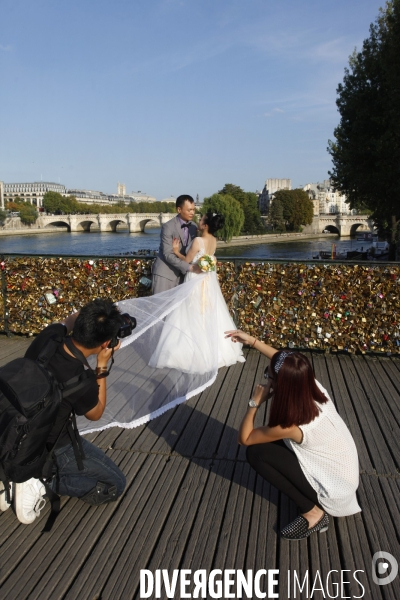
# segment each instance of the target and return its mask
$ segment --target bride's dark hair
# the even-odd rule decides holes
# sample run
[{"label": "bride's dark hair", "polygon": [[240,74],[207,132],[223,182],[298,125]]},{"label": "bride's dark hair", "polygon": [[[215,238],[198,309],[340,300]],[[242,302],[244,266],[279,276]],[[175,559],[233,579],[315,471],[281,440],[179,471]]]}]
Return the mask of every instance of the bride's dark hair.
[{"label": "bride's dark hair", "polygon": [[204,215],[204,222],[208,227],[208,232],[214,235],[214,233],[223,227],[225,222],[225,218],[223,214],[213,213],[212,211],[208,211]]}]

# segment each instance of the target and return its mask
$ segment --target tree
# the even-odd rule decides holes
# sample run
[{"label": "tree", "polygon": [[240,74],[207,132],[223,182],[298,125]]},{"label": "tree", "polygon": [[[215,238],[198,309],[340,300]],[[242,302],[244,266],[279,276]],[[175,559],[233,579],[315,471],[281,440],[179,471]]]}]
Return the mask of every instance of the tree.
[{"label": "tree", "polygon": [[62,194],[55,192],[49,191],[44,194],[43,200],[43,206],[46,212],[54,214],[69,214],[74,213],[87,212],[87,210],[83,211],[81,210],[82,204],[80,204],[74,196],[63,196]]},{"label": "tree", "polygon": [[144,213],[148,212],[153,213],[175,213],[175,207],[174,203],[160,202],[131,202],[128,204],[121,200],[114,204],[92,204],[80,202],[73,196],[63,196],[56,192],[46,192],[43,199],[43,206],[48,213],[57,214],[111,214]]},{"label": "tree", "polygon": [[304,225],[311,224],[313,220],[313,204],[308,195],[303,189],[295,189],[293,190],[278,190],[274,195],[274,199],[272,202],[272,207],[277,200],[282,206],[283,217],[287,230],[297,232],[301,230],[301,226]]},{"label": "tree", "polygon": [[270,205],[269,214],[269,221],[275,231],[280,232],[285,232],[285,223],[283,215],[283,209],[282,204],[279,199],[274,199]]},{"label": "tree", "polygon": [[5,220],[6,220],[7,216],[6,212],[4,210],[0,209],[0,223],[2,226]]},{"label": "tree", "polygon": [[369,38],[365,40],[361,52],[354,51],[349,60],[349,68],[345,69],[344,79],[337,89],[338,97],[336,101],[341,118],[339,125],[334,131],[335,141],[328,140],[328,152],[332,155],[333,169],[329,174],[336,189],[346,194],[351,208],[369,207],[380,235],[392,243],[392,251],[399,240],[400,216],[400,15],[400,0],[392,0],[386,3],[375,23],[371,24]]},{"label": "tree", "polygon": [[38,217],[38,214],[36,206],[29,203],[23,203],[20,207],[20,218],[22,223],[26,224],[26,225],[35,223]]},{"label": "tree", "polygon": [[229,195],[223,194],[213,194],[211,197],[205,198],[202,206],[201,213],[204,214],[209,211],[224,215],[225,219],[225,227],[217,232],[218,237],[226,241],[230,241],[233,236],[239,235],[244,222],[244,213],[240,204],[236,199]]},{"label": "tree", "polygon": [[246,192],[238,186],[231,184],[225,184],[224,188],[217,193],[219,194],[228,195],[236,199],[241,204],[244,214],[244,223],[240,234],[249,234],[253,235],[263,233],[265,232],[265,228],[261,219],[261,215],[258,206],[258,198],[256,194],[252,192]]},{"label": "tree", "polygon": [[27,225],[35,223],[37,219],[38,215],[36,206],[32,205],[28,202],[24,202],[21,198],[17,197],[14,200],[7,203],[6,208],[7,209],[13,212],[19,212],[19,215],[21,222]]}]

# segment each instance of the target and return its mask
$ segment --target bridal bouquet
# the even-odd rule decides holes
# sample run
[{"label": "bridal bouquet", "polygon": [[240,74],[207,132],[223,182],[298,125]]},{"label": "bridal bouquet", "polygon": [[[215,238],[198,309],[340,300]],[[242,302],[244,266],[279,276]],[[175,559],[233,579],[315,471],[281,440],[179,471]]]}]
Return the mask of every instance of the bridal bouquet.
[{"label": "bridal bouquet", "polygon": [[216,269],[216,259],[213,257],[209,255],[203,255],[200,259],[198,263],[199,267],[200,267],[201,271],[206,273],[211,271],[215,271]]}]

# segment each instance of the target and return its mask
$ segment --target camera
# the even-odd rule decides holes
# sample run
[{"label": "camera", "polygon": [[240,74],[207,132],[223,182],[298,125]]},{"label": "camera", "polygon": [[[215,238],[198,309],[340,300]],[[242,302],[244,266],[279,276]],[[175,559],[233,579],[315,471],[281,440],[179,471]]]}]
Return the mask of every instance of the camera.
[{"label": "camera", "polygon": [[121,315],[122,322],[123,322],[116,335],[111,340],[108,347],[113,348],[117,346],[119,340],[127,337],[131,335],[137,324],[136,318],[131,316],[127,312]]}]

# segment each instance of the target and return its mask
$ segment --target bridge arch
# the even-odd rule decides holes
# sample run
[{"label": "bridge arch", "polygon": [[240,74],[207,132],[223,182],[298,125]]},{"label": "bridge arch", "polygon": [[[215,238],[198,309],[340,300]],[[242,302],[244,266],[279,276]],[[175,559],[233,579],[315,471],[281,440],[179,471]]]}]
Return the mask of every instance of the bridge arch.
[{"label": "bridge arch", "polygon": [[104,231],[109,231],[116,232],[118,224],[123,224],[128,226],[128,224],[127,219],[123,217],[119,218],[116,218],[109,221],[107,223],[105,226],[103,224],[102,229]]},{"label": "bridge arch", "polygon": [[97,220],[89,218],[85,218],[76,221],[75,230],[76,232],[83,231],[90,232],[91,227],[93,224],[97,225]]},{"label": "bridge arch", "polygon": [[338,228],[334,225],[330,224],[331,225],[325,225],[323,231],[324,232],[328,231],[329,233],[333,233],[339,235],[340,235],[340,232]]},{"label": "bridge arch", "polygon": [[354,223],[350,228],[350,236],[353,237],[358,232],[368,232],[371,230],[370,229],[366,223]]},{"label": "bridge arch", "polygon": [[144,219],[139,221],[138,223],[141,232],[144,232],[145,230],[146,225],[150,222],[152,222],[160,226],[160,223],[158,219],[154,218],[146,218]]},{"label": "bridge arch", "polygon": [[68,232],[71,232],[71,228],[69,223],[65,221],[59,219],[49,222],[48,222],[44,225],[44,229],[49,228],[58,227],[62,228],[60,227],[66,228]]}]

